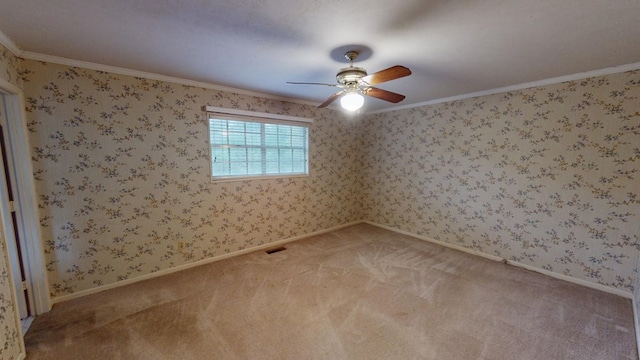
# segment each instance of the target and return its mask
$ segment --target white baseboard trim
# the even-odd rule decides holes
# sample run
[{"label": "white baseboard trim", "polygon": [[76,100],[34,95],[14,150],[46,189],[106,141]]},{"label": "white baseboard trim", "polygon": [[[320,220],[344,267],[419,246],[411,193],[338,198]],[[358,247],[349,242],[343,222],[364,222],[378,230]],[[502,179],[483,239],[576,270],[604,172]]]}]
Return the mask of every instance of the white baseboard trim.
[{"label": "white baseboard trim", "polygon": [[[502,262],[536,272],[565,281],[633,300],[633,294],[629,292],[561,274],[556,273],[533,266],[512,261],[509,261],[501,257],[485,253],[472,249],[444,242],[420,235],[370,221],[364,220],[348,223],[322,230],[277,241],[194,262],[125,280],[81,291],[71,294],[52,298],[52,304],[58,303],[74,299],[153,278],[222,260],[233,257],[282,245],[287,243],[337,230],[361,223],[365,223],[442,246],[488,259],[493,261]],[[636,334],[640,334],[640,330],[636,328]]]},{"label": "white baseboard trim", "polygon": [[449,248],[478,256],[495,261],[504,262],[511,265],[533,271],[555,278],[596,290],[620,296],[629,299],[633,299],[633,294],[630,292],[580,279],[565,275],[553,272],[533,266],[508,260],[501,257],[484,253],[473,249],[467,248],[461,246],[440,241],[427,237],[394,228],[384,225],[369,221],[362,221],[365,223],[419,239]]},{"label": "white baseboard trim", "polygon": [[632,293],[627,291],[595,283],[585,280],[553,272],[533,266],[526,264],[511,261],[507,261],[507,263],[512,265],[536,272],[568,282],[587,287],[596,290],[620,296],[621,297],[629,299],[632,299]]},{"label": "white baseboard trim", "polygon": [[272,248],[309,237],[326,233],[344,228],[361,223],[363,221],[356,221],[313,232],[253,247],[209,258],[163,270],[120,281],[113,283],[89,289],[58,297],[52,298],[52,304],[56,304],[78,298],[127,285],[150,279],[188,269],[241,255],[253,252]]},{"label": "white baseboard trim", "polygon": [[31,325],[35,319],[35,316],[30,316],[25,319],[21,320],[21,326],[22,336],[26,335],[27,332]]},{"label": "white baseboard trim", "polygon": [[468,248],[457,245],[444,242],[420,235],[412,233],[402,230],[388,226],[365,220],[363,222],[368,224],[382,228],[401,234],[417,238],[421,240],[425,241],[470,254],[482,257],[491,260],[499,262],[504,261],[504,259],[500,257],[484,253]]}]

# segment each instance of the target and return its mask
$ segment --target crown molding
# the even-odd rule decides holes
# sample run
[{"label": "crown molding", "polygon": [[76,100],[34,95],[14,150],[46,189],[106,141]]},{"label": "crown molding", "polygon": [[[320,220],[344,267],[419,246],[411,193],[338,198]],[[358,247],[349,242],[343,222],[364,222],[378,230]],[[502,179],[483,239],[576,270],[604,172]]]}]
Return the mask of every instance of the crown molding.
[{"label": "crown molding", "polygon": [[214,90],[274,100],[315,106],[318,105],[314,102],[270,94],[254,91],[224,86],[210,83],[191,80],[147,72],[83,61],[66,58],[26,51],[22,51],[20,56],[25,59],[50,63],[112,73],[129,76],[149,79],[189,86]]},{"label": "crown molding", "polygon": [[[0,43],[6,47],[16,56],[26,59],[107,72],[123,75],[167,82],[183,85],[227,92],[244,95],[313,106],[317,106],[316,102],[254,91],[225,86],[147,72],[112,66],[60,57],[21,50],[13,41],[0,31]],[[477,97],[556,84],[569,81],[574,81],[594,77],[615,74],[640,69],[640,62],[629,64],[545,79],[497,88],[410,104],[391,107],[384,109],[367,112],[362,115],[371,115],[414,108]]]},{"label": "crown molding", "polygon": [[2,32],[0,30],[0,44],[4,45],[4,46],[16,56],[21,57],[24,51],[17,46],[13,41]]},{"label": "crown molding", "polygon": [[408,109],[465,99],[496,94],[500,93],[556,84],[569,81],[574,81],[594,77],[615,74],[640,69],[640,62],[617,66],[568,75],[551,78],[508,86],[459,95],[431,100],[423,102],[392,107],[380,110],[368,112],[364,115],[370,115],[395,111]]}]

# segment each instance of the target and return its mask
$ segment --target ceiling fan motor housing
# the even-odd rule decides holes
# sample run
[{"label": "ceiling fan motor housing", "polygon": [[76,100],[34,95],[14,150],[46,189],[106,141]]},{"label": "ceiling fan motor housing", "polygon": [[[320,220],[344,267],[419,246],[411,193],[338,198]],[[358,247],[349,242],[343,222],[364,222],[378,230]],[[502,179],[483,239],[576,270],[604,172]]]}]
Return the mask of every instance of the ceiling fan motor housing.
[{"label": "ceiling fan motor housing", "polygon": [[346,67],[348,68],[343,68],[339,70],[336,76],[337,82],[343,85],[350,85],[357,84],[359,79],[364,78],[362,77],[367,76],[367,72],[364,68],[356,67]]}]

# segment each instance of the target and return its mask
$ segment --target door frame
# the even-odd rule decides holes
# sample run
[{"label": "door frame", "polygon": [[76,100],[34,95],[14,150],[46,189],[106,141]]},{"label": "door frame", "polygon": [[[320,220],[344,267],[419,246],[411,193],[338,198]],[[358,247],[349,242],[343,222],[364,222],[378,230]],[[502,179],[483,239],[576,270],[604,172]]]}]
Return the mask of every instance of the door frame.
[{"label": "door frame", "polygon": [[15,302],[21,322],[30,317],[34,305],[33,298],[33,291],[30,285],[27,281],[27,269],[22,266],[23,260],[20,252],[21,244],[17,227],[16,229],[18,219],[15,207],[16,203],[15,198],[12,205],[11,200],[13,191],[11,185],[16,182],[12,173],[9,168],[10,153],[6,146],[7,142],[4,133],[7,126],[4,114],[5,110],[5,98],[4,93],[0,92],[0,116],[2,121],[0,134],[2,145],[2,158],[0,162],[0,219],[2,235],[6,243],[7,256],[9,261],[8,265],[13,280],[12,284],[15,290],[16,302]]},{"label": "door frame", "polygon": [[39,218],[31,153],[26,124],[24,97],[21,89],[0,77],[0,90],[3,94],[6,106],[6,130],[9,140],[7,144],[10,154],[9,160],[14,172],[17,182],[15,186],[16,191],[15,200],[19,205],[17,210],[19,213],[18,230],[25,246],[22,254],[22,258],[25,269],[25,275],[32,288],[34,304],[33,315],[39,315],[50,311],[52,307],[49,290]]}]

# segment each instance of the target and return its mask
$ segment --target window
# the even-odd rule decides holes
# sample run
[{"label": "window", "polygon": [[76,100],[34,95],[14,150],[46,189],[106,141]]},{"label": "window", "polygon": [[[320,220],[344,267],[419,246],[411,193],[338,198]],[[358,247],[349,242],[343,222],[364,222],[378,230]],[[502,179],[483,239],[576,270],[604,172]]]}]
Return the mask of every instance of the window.
[{"label": "window", "polygon": [[308,175],[308,120],[286,116],[258,113],[254,113],[225,109],[219,109],[226,112],[209,112],[209,128],[211,152],[211,174],[213,180],[224,180],[246,178],[251,177]]}]

